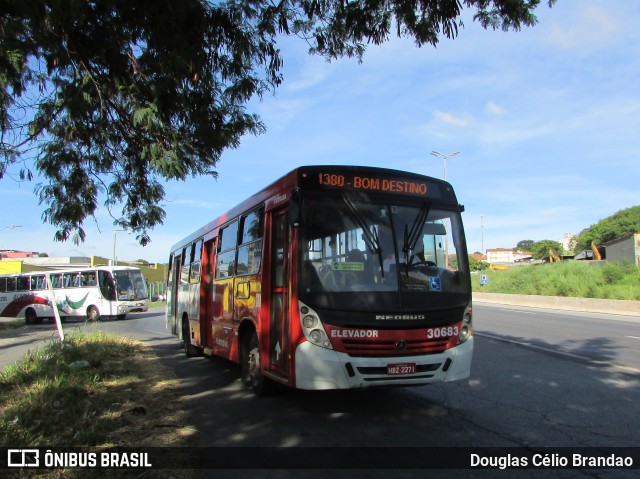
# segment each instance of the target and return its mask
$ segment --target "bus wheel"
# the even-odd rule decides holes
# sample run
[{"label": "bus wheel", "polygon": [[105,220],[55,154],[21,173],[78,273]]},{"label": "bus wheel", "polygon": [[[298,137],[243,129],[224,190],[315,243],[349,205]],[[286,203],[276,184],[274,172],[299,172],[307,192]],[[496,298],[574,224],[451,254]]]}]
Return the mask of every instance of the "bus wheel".
[{"label": "bus wheel", "polygon": [[25,320],[27,325],[36,324],[38,319],[37,315],[34,309],[32,308],[28,308],[25,312]]},{"label": "bus wheel", "polygon": [[96,306],[91,305],[87,310],[87,319],[90,321],[95,321],[99,320],[100,316],[100,314]]},{"label": "bus wheel", "polygon": [[251,386],[252,389],[257,396],[268,396],[274,392],[276,384],[261,374],[260,369],[260,350],[257,335],[253,332],[247,347],[244,348],[243,361],[241,372],[244,382]]},{"label": "bus wheel", "polygon": [[182,321],[182,328],[183,344],[185,356],[189,358],[199,356],[199,349],[191,343],[191,337],[187,318]]}]

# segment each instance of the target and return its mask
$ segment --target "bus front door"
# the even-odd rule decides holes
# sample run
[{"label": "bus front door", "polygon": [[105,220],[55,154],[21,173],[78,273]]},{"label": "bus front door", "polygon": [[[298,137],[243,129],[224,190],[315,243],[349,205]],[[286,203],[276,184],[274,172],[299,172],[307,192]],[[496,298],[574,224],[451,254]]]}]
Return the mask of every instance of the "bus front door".
[{"label": "bus front door", "polygon": [[288,357],[289,351],[288,333],[289,329],[288,315],[289,299],[288,286],[289,256],[289,228],[286,209],[272,212],[272,217],[270,262],[271,266],[270,297],[269,357],[269,370],[284,377],[288,377],[289,367]]},{"label": "bus front door", "polygon": [[167,293],[167,299],[168,303],[167,308],[169,312],[169,328],[172,333],[177,334],[180,326],[177,321],[178,301],[178,295],[181,278],[181,259],[180,254],[175,254],[173,260],[170,289]]},{"label": "bus front door", "polygon": [[213,278],[215,270],[215,260],[216,242],[217,238],[204,243],[202,254],[201,289],[200,308],[199,318],[200,324],[201,346],[213,349],[213,335],[214,297],[214,289]]}]

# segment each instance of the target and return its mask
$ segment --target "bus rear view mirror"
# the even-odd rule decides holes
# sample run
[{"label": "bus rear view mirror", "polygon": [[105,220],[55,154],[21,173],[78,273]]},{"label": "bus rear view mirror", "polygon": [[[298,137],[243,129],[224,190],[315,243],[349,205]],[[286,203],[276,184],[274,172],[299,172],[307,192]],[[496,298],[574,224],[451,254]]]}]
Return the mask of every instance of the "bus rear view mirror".
[{"label": "bus rear view mirror", "polygon": [[292,192],[290,201],[289,210],[289,220],[290,226],[294,227],[298,227],[300,223],[301,209],[302,197],[301,192],[299,188],[295,188]]}]

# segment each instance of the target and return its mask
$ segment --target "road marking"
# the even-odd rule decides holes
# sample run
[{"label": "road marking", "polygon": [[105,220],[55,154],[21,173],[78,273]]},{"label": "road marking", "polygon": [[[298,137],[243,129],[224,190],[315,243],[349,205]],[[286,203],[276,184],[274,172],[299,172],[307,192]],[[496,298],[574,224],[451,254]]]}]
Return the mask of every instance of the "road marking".
[{"label": "road marking", "polygon": [[631,339],[635,339],[640,340],[640,337],[636,336],[632,336],[626,335],[628,336],[624,336]]},{"label": "road marking", "polygon": [[539,314],[537,312],[525,311],[517,309],[501,308],[499,308],[503,311],[515,312],[523,314],[535,315]]},{"label": "road marking", "polygon": [[[585,362],[598,365],[601,367],[608,368],[629,374],[640,375],[640,369],[633,367],[626,366],[603,360],[599,360],[594,358],[573,353],[565,350],[555,349],[534,344],[524,341],[520,341],[488,333],[474,331],[474,335],[494,340],[521,346],[532,350],[536,350],[557,355],[564,356]],[[640,339],[640,337],[627,336],[633,338]]]}]

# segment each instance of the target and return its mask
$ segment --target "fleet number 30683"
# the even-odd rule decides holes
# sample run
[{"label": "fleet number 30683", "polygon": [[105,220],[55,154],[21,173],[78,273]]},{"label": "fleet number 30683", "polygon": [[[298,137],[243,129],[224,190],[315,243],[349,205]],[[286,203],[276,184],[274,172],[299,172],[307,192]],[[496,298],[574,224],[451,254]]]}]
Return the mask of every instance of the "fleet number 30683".
[{"label": "fleet number 30683", "polygon": [[459,326],[445,326],[443,327],[435,328],[431,328],[427,330],[427,339],[435,339],[446,338],[454,336],[458,336],[459,332]]}]

